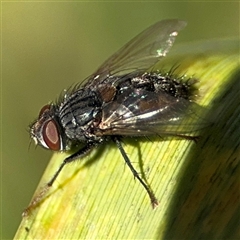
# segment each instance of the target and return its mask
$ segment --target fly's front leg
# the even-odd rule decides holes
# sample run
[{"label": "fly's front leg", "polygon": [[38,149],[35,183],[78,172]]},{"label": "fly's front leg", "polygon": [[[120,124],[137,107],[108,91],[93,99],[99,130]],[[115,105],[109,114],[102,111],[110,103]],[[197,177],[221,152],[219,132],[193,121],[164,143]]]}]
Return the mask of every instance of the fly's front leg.
[{"label": "fly's front leg", "polygon": [[88,153],[95,147],[99,144],[95,142],[89,142],[87,145],[72,155],[66,158],[60,166],[57,171],[52,178],[47,184],[47,187],[51,187],[55,181],[59,174],[62,170],[65,165],[78,159],[82,157]]},{"label": "fly's front leg", "polygon": [[88,153],[95,147],[100,143],[96,142],[89,142],[88,144],[81,149],[72,155],[64,159],[64,160],[52,178],[43,188],[33,199],[30,203],[29,205],[24,211],[22,215],[24,217],[28,216],[31,211],[37,206],[48,191],[53,184],[65,165],[78,159],[82,157]]}]

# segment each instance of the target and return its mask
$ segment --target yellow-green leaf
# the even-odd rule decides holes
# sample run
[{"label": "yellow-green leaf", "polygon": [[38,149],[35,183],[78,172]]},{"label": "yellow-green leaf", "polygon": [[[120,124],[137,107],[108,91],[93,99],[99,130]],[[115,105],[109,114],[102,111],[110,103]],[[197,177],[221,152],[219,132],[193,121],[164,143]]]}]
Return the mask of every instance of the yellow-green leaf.
[{"label": "yellow-green leaf", "polygon": [[[174,65],[179,65],[174,73],[180,76],[185,74],[198,80],[197,86],[199,90],[197,102],[208,109],[206,118],[211,124],[199,132],[200,138],[197,144],[191,141],[173,138],[164,139],[157,137],[146,139],[131,138],[123,139],[124,147],[135,168],[139,171],[142,167],[149,183],[159,201],[159,207],[153,210],[146,192],[129,170],[116,146],[109,141],[83,159],[70,164],[65,167],[51,189],[29,216],[24,217],[14,239],[201,239],[236,239],[240,237],[238,224],[240,204],[239,197],[239,179],[240,171],[239,167],[240,153],[240,106],[239,102],[240,76],[238,42],[229,42],[221,49],[222,44],[214,50],[201,44],[196,46],[203,46],[195,50],[195,44],[188,53],[189,46],[183,47],[183,53],[179,52],[161,62],[162,68],[168,70]],[[48,182],[67,154],[54,154],[39,185],[40,189]]]}]

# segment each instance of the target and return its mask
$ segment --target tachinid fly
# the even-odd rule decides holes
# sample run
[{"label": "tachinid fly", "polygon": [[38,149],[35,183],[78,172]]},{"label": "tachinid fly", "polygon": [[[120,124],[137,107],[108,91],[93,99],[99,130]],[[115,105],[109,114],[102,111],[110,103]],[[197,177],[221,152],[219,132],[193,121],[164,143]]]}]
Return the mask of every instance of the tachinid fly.
[{"label": "tachinid fly", "polygon": [[65,92],[63,96],[55,103],[48,104],[41,109],[38,119],[30,127],[30,134],[35,143],[49,149],[56,151],[66,151],[79,142],[85,143],[84,147],[65,159],[45,188],[30,204],[22,215],[26,215],[41,199],[44,194],[52,185],[63,168],[66,164],[82,157],[94,148],[108,139],[114,141],[119,149],[125,161],[130,168],[135,178],[137,178],[146,190],[154,208],[158,203],[156,197],[149,186],[139,175],[132,165],[121,144],[121,136],[143,136],[152,135],[179,136],[189,139],[196,139],[186,134],[199,128],[197,121],[201,107],[191,101],[191,81],[184,82],[168,73],[150,70],[161,58],[165,57],[172,46],[177,35],[186,25],[185,21],[175,20],[163,20],[151,26],[134,38],[112,56],[93,74],[87,78],[84,82]]}]

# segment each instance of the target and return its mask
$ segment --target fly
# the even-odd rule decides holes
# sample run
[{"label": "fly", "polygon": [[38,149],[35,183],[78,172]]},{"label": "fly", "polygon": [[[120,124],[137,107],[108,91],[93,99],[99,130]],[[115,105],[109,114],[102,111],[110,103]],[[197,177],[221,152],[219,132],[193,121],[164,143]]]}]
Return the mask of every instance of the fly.
[{"label": "fly", "polygon": [[85,143],[84,147],[65,159],[59,167],[55,174],[42,191],[32,201],[23,214],[25,216],[36,206],[47,191],[53,184],[65,165],[82,157],[110,138],[115,143],[134,176],[142,185],[149,195],[153,208],[158,205],[158,201],[150,187],[140,176],[134,168],[121,143],[121,138],[125,136],[147,136],[151,135],[178,136],[193,140],[197,138],[185,135],[199,128],[198,118],[201,107],[195,103],[191,101],[192,93],[192,81],[183,81],[172,74],[148,70],[153,66],[169,52],[179,31],[186,27],[186,22],[178,20],[162,20],[151,26],[134,38],[113,55],[82,83],[65,92],[57,102],[45,105],[41,110],[37,119],[30,125],[30,135],[37,145],[55,151],[66,151],[76,144]]}]

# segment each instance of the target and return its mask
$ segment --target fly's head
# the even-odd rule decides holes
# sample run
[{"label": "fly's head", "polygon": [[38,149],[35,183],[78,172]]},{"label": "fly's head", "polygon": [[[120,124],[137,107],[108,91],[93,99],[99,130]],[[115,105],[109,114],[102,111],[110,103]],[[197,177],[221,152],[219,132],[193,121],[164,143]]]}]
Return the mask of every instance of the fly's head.
[{"label": "fly's head", "polygon": [[30,126],[30,137],[34,140],[35,144],[54,151],[62,151],[66,149],[66,143],[65,136],[62,131],[59,123],[57,114],[56,113],[56,107],[52,104],[47,104],[41,109],[37,120],[33,122]]}]

